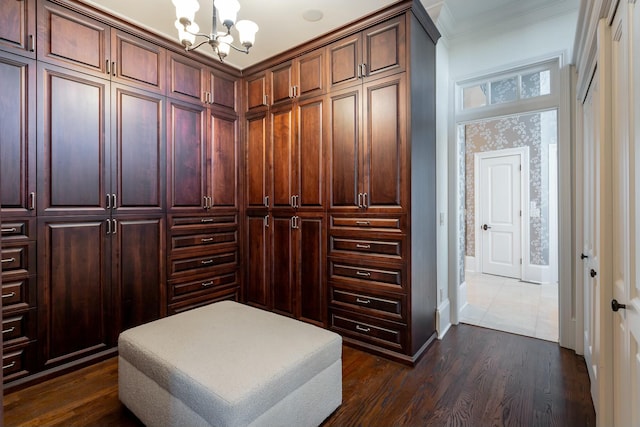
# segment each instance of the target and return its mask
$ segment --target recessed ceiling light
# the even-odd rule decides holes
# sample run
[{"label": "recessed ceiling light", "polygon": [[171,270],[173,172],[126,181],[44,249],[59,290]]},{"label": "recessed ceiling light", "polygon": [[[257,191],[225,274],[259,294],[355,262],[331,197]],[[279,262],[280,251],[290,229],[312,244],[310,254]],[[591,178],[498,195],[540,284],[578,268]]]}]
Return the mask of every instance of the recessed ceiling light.
[{"label": "recessed ceiling light", "polygon": [[304,12],[302,15],[305,20],[311,22],[315,22],[321,20],[323,17],[323,13],[319,10],[312,9]]}]

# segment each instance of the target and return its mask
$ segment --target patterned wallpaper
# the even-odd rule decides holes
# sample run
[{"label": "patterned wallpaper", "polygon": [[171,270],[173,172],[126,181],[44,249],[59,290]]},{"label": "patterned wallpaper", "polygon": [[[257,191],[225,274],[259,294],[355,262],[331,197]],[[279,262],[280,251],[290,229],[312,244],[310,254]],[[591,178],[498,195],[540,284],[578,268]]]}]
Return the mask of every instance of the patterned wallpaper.
[{"label": "patterned wallpaper", "polygon": [[464,126],[464,156],[466,160],[461,170],[466,170],[465,188],[462,192],[466,200],[466,216],[464,223],[466,231],[460,234],[466,236],[466,256],[475,256],[475,235],[474,160],[474,153],[526,146],[529,147],[530,206],[534,201],[536,209],[531,210],[529,230],[530,236],[530,248],[529,263],[539,265],[549,265],[549,210],[548,202],[549,186],[548,177],[549,157],[549,144],[557,144],[556,117],[556,110],[539,113],[532,113],[474,123]]}]

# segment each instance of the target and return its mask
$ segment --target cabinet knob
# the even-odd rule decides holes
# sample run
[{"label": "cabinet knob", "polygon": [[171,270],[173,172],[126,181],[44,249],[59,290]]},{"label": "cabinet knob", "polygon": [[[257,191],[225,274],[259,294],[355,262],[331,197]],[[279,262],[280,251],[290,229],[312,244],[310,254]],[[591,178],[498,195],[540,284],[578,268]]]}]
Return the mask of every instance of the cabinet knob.
[{"label": "cabinet knob", "polygon": [[618,312],[620,308],[621,309],[626,309],[626,304],[622,304],[620,303],[615,299],[613,299],[611,303],[612,310],[615,312]]}]

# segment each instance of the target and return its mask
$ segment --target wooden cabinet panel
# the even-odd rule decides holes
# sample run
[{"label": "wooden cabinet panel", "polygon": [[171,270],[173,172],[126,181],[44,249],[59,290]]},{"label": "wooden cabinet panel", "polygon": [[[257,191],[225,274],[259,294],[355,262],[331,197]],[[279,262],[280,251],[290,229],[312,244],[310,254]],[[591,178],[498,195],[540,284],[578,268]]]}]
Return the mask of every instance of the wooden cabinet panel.
[{"label": "wooden cabinet panel", "polygon": [[330,84],[330,89],[334,89],[340,86],[355,84],[361,84],[360,80],[359,67],[362,62],[362,34],[358,34],[342,39],[332,44],[328,47]]},{"label": "wooden cabinet panel", "polygon": [[293,235],[295,230],[292,227],[292,219],[291,215],[282,215],[274,214],[271,221],[272,237],[272,245],[271,252],[275,259],[270,263],[271,267],[271,286],[273,306],[274,311],[291,316],[296,316],[295,307],[297,302],[296,287],[297,282],[296,277],[296,243]]},{"label": "wooden cabinet panel", "polygon": [[6,383],[24,377],[33,373],[36,362],[36,347],[34,342],[26,345],[13,346],[4,350],[2,354],[2,364],[3,381]]},{"label": "wooden cabinet panel", "polygon": [[111,263],[108,241],[105,227],[106,221],[99,219],[80,219],[76,221],[71,219],[57,221],[53,220],[43,220],[39,226],[38,263],[39,279],[38,294],[39,344],[41,355],[41,361],[45,367],[52,367],[105,349],[113,345],[109,332],[112,320],[111,311],[112,307],[108,273]]},{"label": "wooden cabinet panel", "polygon": [[325,49],[319,49],[297,59],[295,63],[297,80],[296,91],[296,97],[300,99],[325,93],[326,89],[326,73],[325,69],[326,65]]},{"label": "wooden cabinet panel", "polygon": [[167,172],[168,180],[167,196],[169,209],[174,212],[187,211],[202,211],[204,204],[203,200],[206,193],[206,133],[207,109],[200,105],[190,104],[169,100],[168,105],[167,136],[168,152]]},{"label": "wooden cabinet panel", "polygon": [[118,169],[111,171],[112,181],[112,192],[116,194],[116,205],[111,207],[121,212],[132,213],[158,213],[164,210],[165,133],[164,129],[165,117],[164,97],[118,85],[113,85],[112,93],[113,111],[111,118],[113,142],[111,151]]},{"label": "wooden cabinet panel", "polygon": [[[2,279],[2,294],[3,314],[7,315],[17,312],[21,312],[35,305],[36,297],[36,280],[34,276],[28,277],[12,279]],[[32,318],[32,322],[37,319]]]},{"label": "wooden cabinet panel", "polygon": [[15,242],[17,241],[32,240],[36,240],[35,218],[19,219],[21,218],[10,218],[7,220],[3,221],[0,237],[2,238],[3,243]]},{"label": "wooden cabinet panel", "polygon": [[365,30],[363,34],[364,63],[366,67],[364,74],[366,78],[378,78],[386,75],[405,71],[406,56],[405,27],[405,15],[389,20]]},{"label": "wooden cabinet panel", "polygon": [[108,172],[111,166],[109,159],[109,129],[108,122],[109,100],[109,81],[39,63],[38,78],[38,90],[41,95],[38,106],[40,117],[38,125],[38,169],[40,174],[38,189],[38,209],[40,213],[49,214],[73,213],[78,214],[104,214],[106,207],[105,195],[109,192]]},{"label": "wooden cabinet panel", "polygon": [[401,352],[405,352],[408,344],[406,330],[406,325],[337,309],[332,309],[330,313],[330,329],[340,333],[346,337],[368,343],[395,351]]},{"label": "wooden cabinet panel", "polygon": [[292,206],[291,197],[297,193],[297,188],[294,188],[295,167],[297,163],[294,151],[294,112],[290,104],[270,112],[270,126],[271,134],[270,138],[273,162],[271,183],[273,187],[271,192],[273,199],[271,205],[275,208]]},{"label": "wooden cabinet panel", "polygon": [[108,25],[64,8],[44,0],[39,0],[38,9],[38,44],[37,55],[40,60],[65,66],[71,66],[86,72],[107,78],[111,71],[109,59],[111,30]]},{"label": "wooden cabinet panel", "polygon": [[392,320],[406,322],[407,318],[407,313],[406,298],[403,294],[383,293],[374,293],[357,289],[349,289],[336,287],[332,287],[331,296],[331,303],[335,306],[350,310],[358,311],[364,314],[387,317]]},{"label": "wooden cabinet panel", "polygon": [[239,167],[238,160],[238,140],[236,132],[237,126],[237,116],[219,113],[215,110],[211,110],[209,119],[210,133],[209,159],[210,175],[208,186],[209,187],[210,207],[217,208],[237,208],[238,180]]},{"label": "wooden cabinet panel", "polygon": [[3,244],[0,253],[0,258],[2,266],[2,274],[5,279],[18,278],[26,277],[35,273],[36,269],[36,248],[34,242],[20,242],[16,243],[7,243]]},{"label": "wooden cabinet panel", "polygon": [[224,107],[234,111],[236,110],[237,89],[238,79],[235,78],[217,71],[215,72],[209,72],[210,87],[211,93],[209,103],[215,106]]},{"label": "wooden cabinet panel", "polygon": [[172,52],[168,52],[167,70],[168,78],[168,96],[174,98],[196,103],[205,102],[204,95],[205,92],[204,87],[206,83],[205,75],[203,66],[199,63],[176,53]]},{"label": "wooden cabinet panel", "polygon": [[163,243],[165,239],[165,222],[163,217],[156,218],[125,218],[117,220],[116,232],[113,238],[113,263],[115,270],[112,274],[112,287],[119,296],[119,314],[120,324],[115,333],[159,318],[166,312],[165,281],[165,256]]},{"label": "wooden cabinet panel", "polygon": [[285,101],[289,101],[293,96],[292,90],[293,84],[293,71],[292,62],[288,62],[274,68],[269,72],[271,91],[271,106]]},{"label": "wooden cabinet panel", "polygon": [[234,270],[232,271],[223,271],[214,275],[204,276],[198,279],[180,280],[171,280],[169,286],[169,301],[172,303],[186,299],[191,299],[201,295],[219,291],[220,289],[238,286],[238,272]]},{"label": "wooden cabinet panel", "polygon": [[324,171],[325,157],[325,129],[327,122],[325,116],[326,102],[324,97],[317,97],[311,99],[300,101],[296,104],[296,147],[295,158],[296,168],[295,183],[296,193],[300,196],[297,205],[301,208],[323,208],[325,196],[325,175]]},{"label": "wooden cabinet panel", "polygon": [[250,208],[264,207],[269,205],[268,195],[268,187],[267,174],[269,173],[270,155],[268,148],[267,123],[267,119],[266,115],[262,114],[246,118],[246,162],[245,166],[246,206]]},{"label": "wooden cabinet panel", "polygon": [[325,275],[326,269],[326,229],[324,215],[320,214],[301,214],[298,219],[299,237],[299,242],[297,250],[299,272],[297,273],[299,292],[299,302],[300,310],[299,317],[304,320],[324,326],[326,317],[326,279]]},{"label": "wooden cabinet panel", "polygon": [[[36,65],[35,61],[6,53],[0,53],[0,93],[2,97],[0,104],[0,169],[0,207],[6,222],[8,215],[33,216],[35,212],[36,170],[36,132],[35,99],[36,89]],[[24,2],[12,0],[8,0],[18,5]]]},{"label": "wooden cabinet panel", "polygon": [[36,0],[0,0],[0,49],[7,50],[35,59],[36,16]]},{"label": "wooden cabinet panel", "polygon": [[250,304],[266,308],[270,306],[269,273],[270,254],[269,245],[269,217],[262,215],[248,215],[246,219],[245,235],[247,240],[245,245],[246,257],[245,293],[244,298]]},{"label": "wooden cabinet panel", "polygon": [[111,73],[113,78],[120,82],[141,87],[145,89],[164,94],[165,81],[166,55],[165,49],[119,30],[111,29],[112,38]]},{"label": "wooden cabinet panel", "polygon": [[268,102],[267,98],[269,94],[267,92],[267,78],[265,73],[261,73],[245,79],[245,85],[246,101],[245,103],[247,112],[258,111],[266,109]]},{"label": "wooden cabinet panel", "polygon": [[344,236],[346,237],[332,235],[330,238],[330,252],[343,252],[350,253],[356,256],[363,254],[370,255],[377,255],[401,260],[403,253],[403,244],[402,239],[386,239],[366,236],[356,237]]},{"label": "wooden cabinet panel", "polygon": [[222,253],[196,255],[185,258],[171,259],[169,267],[169,275],[172,277],[184,277],[197,274],[206,274],[223,267],[235,266],[238,261],[238,256],[236,248],[226,248]]}]

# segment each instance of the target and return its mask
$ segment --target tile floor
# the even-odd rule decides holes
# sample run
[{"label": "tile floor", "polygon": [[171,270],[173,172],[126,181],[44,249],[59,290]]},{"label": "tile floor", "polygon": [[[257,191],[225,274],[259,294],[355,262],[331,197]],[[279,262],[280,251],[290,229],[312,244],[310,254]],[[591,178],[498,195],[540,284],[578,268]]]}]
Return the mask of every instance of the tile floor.
[{"label": "tile floor", "polygon": [[461,320],[464,323],[533,337],[558,342],[558,297],[557,284],[537,284],[527,283],[514,279],[477,273],[467,273],[466,277],[468,305],[463,309]]}]

